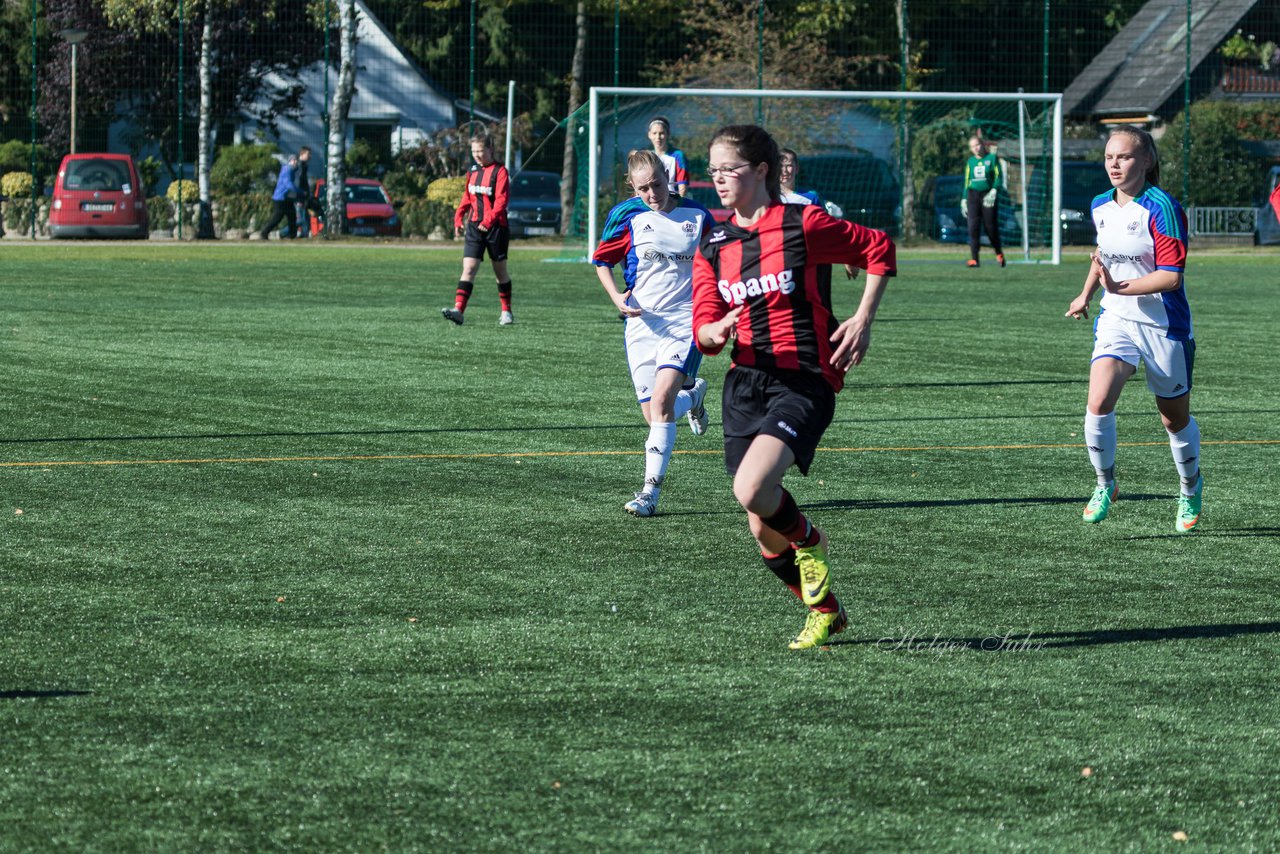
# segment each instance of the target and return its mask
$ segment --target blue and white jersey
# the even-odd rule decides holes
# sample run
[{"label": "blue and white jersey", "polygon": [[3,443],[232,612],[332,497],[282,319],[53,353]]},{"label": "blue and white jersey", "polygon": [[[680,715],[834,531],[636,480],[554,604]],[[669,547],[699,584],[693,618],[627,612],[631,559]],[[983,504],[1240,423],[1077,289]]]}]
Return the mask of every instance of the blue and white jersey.
[{"label": "blue and white jersey", "polygon": [[[1148,185],[1132,202],[1122,206],[1117,203],[1115,189],[1098,196],[1092,201],[1092,217],[1097,230],[1099,256],[1115,282],[1128,281],[1162,269],[1183,275],[1187,254],[1187,221],[1180,204],[1167,193],[1156,186]],[[1185,341],[1192,337],[1191,315],[1182,279],[1176,289],[1155,294],[1125,295],[1105,292],[1100,303],[1102,310],[1135,322],[1152,324],[1166,329],[1168,338]]]},{"label": "blue and white jersey", "polygon": [[705,207],[690,199],[679,199],[676,209],[666,213],[652,211],[640,198],[634,197],[616,206],[608,215],[600,243],[592,257],[595,265],[611,267],[623,262],[624,279],[630,294],[628,302],[647,312],[667,317],[691,313],[693,259],[703,235],[715,224],[711,214]]}]

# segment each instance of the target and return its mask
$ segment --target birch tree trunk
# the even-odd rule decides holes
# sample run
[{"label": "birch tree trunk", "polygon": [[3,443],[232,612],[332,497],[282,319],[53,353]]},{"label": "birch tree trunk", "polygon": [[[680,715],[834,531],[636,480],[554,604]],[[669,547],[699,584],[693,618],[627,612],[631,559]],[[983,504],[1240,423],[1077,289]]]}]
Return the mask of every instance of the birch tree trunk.
[{"label": "birch tree trunk", "polygon": [[566,121],[566,135],[563,159],[561,190],[561,233],[567,235],[572,224],[576,185],[576,168],[575,145],[579,123],[574,115],[582,103],[582,80],[584,76],[586,41],[586,0],[578,0],[576,12],[576,41],[572,60],[569,93],[569,116]]},{"label": "birch tree trunk", "polygon": [[199,67],[200,101],[199,120],[198,165],[197,173],[199,196],[199,217],[196,238],[201,239],[213,239],[215,235],[212,215],[211,196],[212,100],[213,77],[212,60],[212,3],[205,3]]},{"label": "birch tree trunk", "polygon": [[[900,142],[903,149],[901,153],[901,237],[911,237],[916,235],[916,226],[914,214],[915,200],[913,173],[911,158],[911,126],[909,121],[904,121],[901,129]],[[907,0],[895,0],[898,28],[902,46],[901,62],[903,63],[904,79],[909,79],[911,47],[907,7]]]},{"label": "birch tree trunk", "polygon": [[327,148],[325,235],[332,240],[346,231],[345,186],[346,171],[345,166],[346,136],[347,123],[355,86],[356,17],[354,0],[339,0],[340,66],[337,84],[330,109]]}]

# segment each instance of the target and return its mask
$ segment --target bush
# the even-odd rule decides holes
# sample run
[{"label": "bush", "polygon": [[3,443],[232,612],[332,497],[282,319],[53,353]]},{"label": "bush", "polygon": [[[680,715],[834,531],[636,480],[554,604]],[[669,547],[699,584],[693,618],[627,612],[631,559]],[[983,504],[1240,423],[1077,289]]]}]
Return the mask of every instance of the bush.
[{"label": "bush", "polygon": [[217,197],[264,192],[271,193],[274,188],[274,177],[282,167],[274,155],[280,151],[276,145],[241,144],[221,147],[210,173],[212,193]]},{"label": "bush", "polygon": [[935,176],[962,174],[969,156],[967,144],[973,133],[968,110],[956,110],[913,132],[911,143],[911,165],[914,188],[917,195],[921,194],[928,179]]},{"label": "bush", "polygon": [[254,227],[261,227],[270,216],[272,205],[270,194],[263,192],[245,194],[229,195],[218,198],[217,202],[218,224],[223,229],[249,230]]},{"label": "bush", "polygon": [[384,174],[381,180],[393,200],[406,200],[422,198],[426,192],[428,181],[425,175],[419,172],[402,170],[400,171],[391,171]]},{"label": "bush", "polygon": [[0,194],[7,196],[12,199],[31,199],[34,183],[30,173],[23,171],[6,172],[0,179]]},{"label": "bush", "polygon": [[144,194],[150,196],[155,194],[156,185],[163,169],[163,163],[152,155],[137,162],[137,167]]},{"label": "bush", "polygon": [[466,175],[453,177],[441,178],[431,181],[426,190],[426,196],[428,200],[449,205],[455,210],[461,198],[462,193],[467,183]]},{"label": "bush", "polygon": [[[31,166],[31,144],[16,140],[0,144],[0,174],[15,172],[29,173]],[[46,146],[36,145],[36,177],[39,189],[43,189],[44,182],[54,173],[57,166],[54,156]]]},{"label": "bush", "polygon": [[185,205],[197,204],[199,200],[199,190],[196,182],[188,179],[180,179],[171,182],[165,194],[166,198],[176,205],[180,201]]},{"label": "bush", "polygon": [[1184,116],[1181,112],[1169,123],[1168,130],[1158,147],[1161,153],[1161,185],[1186,206],[1252,206],[1265,191],[1269,163],[1250,154],[1240,143],[1241,139],[1265,140],[1275,137],[1280,129],[1280,108],[1264,104],[1250,105],[1227,101],[1202,101],[1191,105],[1191,145],[1189,155],[1191,166],[1188,198],[1183,198],[1183,138]]},{"label": "bush", "polygon": [[453,204],[446,204],[420,197],[407,200],[397,211],[402,224],[402,231],[405,236],[429,237],[438,232],[444,235],[446,239],[452,239],[454,232],[453,228],[455,208]]},{"label": "bush", "polygon": [[175,226],[172,210],[172,206],[168,199],[162,196],[150,196],[146,201],[149,231],[169,231]]},{"label": "bush", "polygon": [[382,169],[382,165],[371,144],[366,140],[357,140],[348,147],[345,156],[345,163],[349,177],[377,178]]},{"label": "bush", "polygon": [[[5,229],[21,235],[29,235],[33,201],[29,198],[13,198],[3,204]],[[38,234],[47,232],[48,214],[48,205],[36,202],[36,226]]]}]

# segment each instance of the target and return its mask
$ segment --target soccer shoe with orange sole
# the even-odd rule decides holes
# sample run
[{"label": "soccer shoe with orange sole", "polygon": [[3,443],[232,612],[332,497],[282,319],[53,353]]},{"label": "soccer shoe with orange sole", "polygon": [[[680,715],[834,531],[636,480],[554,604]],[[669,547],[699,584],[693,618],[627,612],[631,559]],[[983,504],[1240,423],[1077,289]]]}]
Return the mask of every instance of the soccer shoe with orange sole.
[{"label": "soccer shoe with orange sole", "polygon": [[1108,516],[1111,507],[1118,494],[1118,488],[1113,480],[1110,488],[1100,485],[1096,487],[1092,496],[1085,506],[1082,515],[1083,521],[1087,523],[1097,523],[1102,521]]},{"label": "soccer shoe with orange sole", "polygon": [[830,635],[837,634],[846,628],[848,621],[847,614],[842,604],[837,603],[839,606],[837,611],[832,613],[825,613],[810,609],[804,628],[789,644],[789,648],[794,650],[809,649],[822,645],[829,639]]},{"label": "soccer shoe with orange sole", "polygon": [[1203,481],[1202,475],[1197,481],[1194,494],[1190,496],[1179,495],[1177,507],[1177,513],[1175,529],[1180,534],[1190,533],[1198,525],[1201,516]]}]

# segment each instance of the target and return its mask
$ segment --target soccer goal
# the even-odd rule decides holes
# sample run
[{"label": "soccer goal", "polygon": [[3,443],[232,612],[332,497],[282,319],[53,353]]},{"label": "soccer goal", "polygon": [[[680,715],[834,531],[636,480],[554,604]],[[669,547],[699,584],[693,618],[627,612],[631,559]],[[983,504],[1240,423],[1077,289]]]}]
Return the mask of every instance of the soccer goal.
[{"label": "soccer goal", "polygon": [[963,183],[969,138],[979,136],[995,150],[1005,176],[998,194],[998,220],[1006,257],[1033,262],[1060,264],[1063,228],[1061,190],[1062,94],[890,92],[592,87],[584,120],[571,124],[579,163],[574,215],[566,233],[577,243],[585,239],[588,256],[598,240],[600,223],[610,207],[628,195],[623,172],[628,151],[652,147],[646,135],[651,118],[661,115],[670,120],[673,148],[683,151],[688,164],[689,194],[713,210],[720,205],[706,174],[708,141],[724,124],[757,123],[769,130],[782,146],[798,152],[799,174],[795,189],[815,191],[839,215],[913,243],[968,243]]}]

